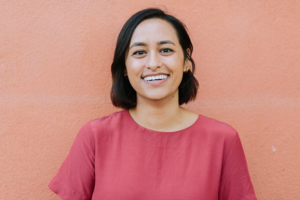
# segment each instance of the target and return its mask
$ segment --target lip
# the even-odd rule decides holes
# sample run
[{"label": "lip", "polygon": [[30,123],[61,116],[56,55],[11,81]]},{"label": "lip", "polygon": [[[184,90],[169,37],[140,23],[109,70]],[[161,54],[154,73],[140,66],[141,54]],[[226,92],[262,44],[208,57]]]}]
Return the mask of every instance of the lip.
[{"label": "lip", "polygon": [[162,75],[166,75],[169,76],[169,74],[163,73],[157,73],[155,74],[150,74],[142,75],[142,77],[140,78],[144,79],[145,77],[152,76]]},{"label": "lip", "polygon": [[[142,80],[147,84],[154,86],[157,86],[162,84],[168,80],[169,76],[169,74],[163,73],[157,73],[155,74],[148,74],[144,76],[142,76]],[[156,76],[159,75],[165,75],[168,77],[165,79],[154,81],[145,81],[144,78],[150,76]]]}]

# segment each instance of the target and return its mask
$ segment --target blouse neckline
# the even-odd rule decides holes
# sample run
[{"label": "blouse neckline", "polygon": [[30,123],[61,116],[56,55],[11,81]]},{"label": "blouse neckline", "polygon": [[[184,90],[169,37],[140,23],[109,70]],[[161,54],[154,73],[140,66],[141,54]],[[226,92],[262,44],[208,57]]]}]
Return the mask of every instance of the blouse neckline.
[{"label": "blouse neckline", "polygon": [[200,121],[200,115],[198,115],[198,117],[196,121],[191,125],[183,129],[175,131],[166,132],[162,131],[158,131],[150,129],[144,127],[139,124],[134,120],[129,112],[130,111],[126,109],[125,112],[125,114],[132,124],[138,128],[144,130],[142,131],[146,131],[154,133],[167,134],[171,134],[185,132],[191,129],[197,125]]}]

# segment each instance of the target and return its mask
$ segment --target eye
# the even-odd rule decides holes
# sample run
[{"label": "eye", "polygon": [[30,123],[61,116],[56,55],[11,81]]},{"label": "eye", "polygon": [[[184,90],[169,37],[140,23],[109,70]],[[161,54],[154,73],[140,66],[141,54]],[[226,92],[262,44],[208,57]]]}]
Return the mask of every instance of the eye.
[{"label": "eye", "polygon": [[159,51],[162,53],[167,54],[175,51],[171,50],[173,49],[168,48],[164,48]]},{"label": "eye", "polygon": [[142,50],[137,50],[139,51],[135,51],[133,54],[133,55],[138,56],[142,56],[146,54],[146,52]]}]

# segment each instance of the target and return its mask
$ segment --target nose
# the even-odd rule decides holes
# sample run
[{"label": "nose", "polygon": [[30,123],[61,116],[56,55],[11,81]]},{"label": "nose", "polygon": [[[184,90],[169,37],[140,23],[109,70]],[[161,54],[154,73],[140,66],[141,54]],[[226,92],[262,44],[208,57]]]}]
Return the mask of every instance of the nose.
[{"label": "nose", "polygon": [[153,71],[154,71],[158,68],[160,68],[162,64],[161,65],[161,61],[158,54],[154,52],[149,53],[151,54],[147,54],[149,55],[147,60],[146,67],[147,68]]}]

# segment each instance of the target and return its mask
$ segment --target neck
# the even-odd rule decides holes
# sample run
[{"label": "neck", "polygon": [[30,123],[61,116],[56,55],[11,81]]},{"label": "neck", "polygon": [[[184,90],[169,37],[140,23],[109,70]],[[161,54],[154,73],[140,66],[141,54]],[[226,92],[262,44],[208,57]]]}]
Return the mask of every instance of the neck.
[{"label": "neck", "polygon": [[140,125],[146,128],[153,130],[162,131],[167,131],[165,132],[176,130],[178,126],[182,123],[183,119],[183,115],[184,109],[179,106],[178,90],[174,95],[165,99],[159,100],[151,100],[142,98],[138,96],[137,99],[137,106],[129,111],[133,119]]}]

